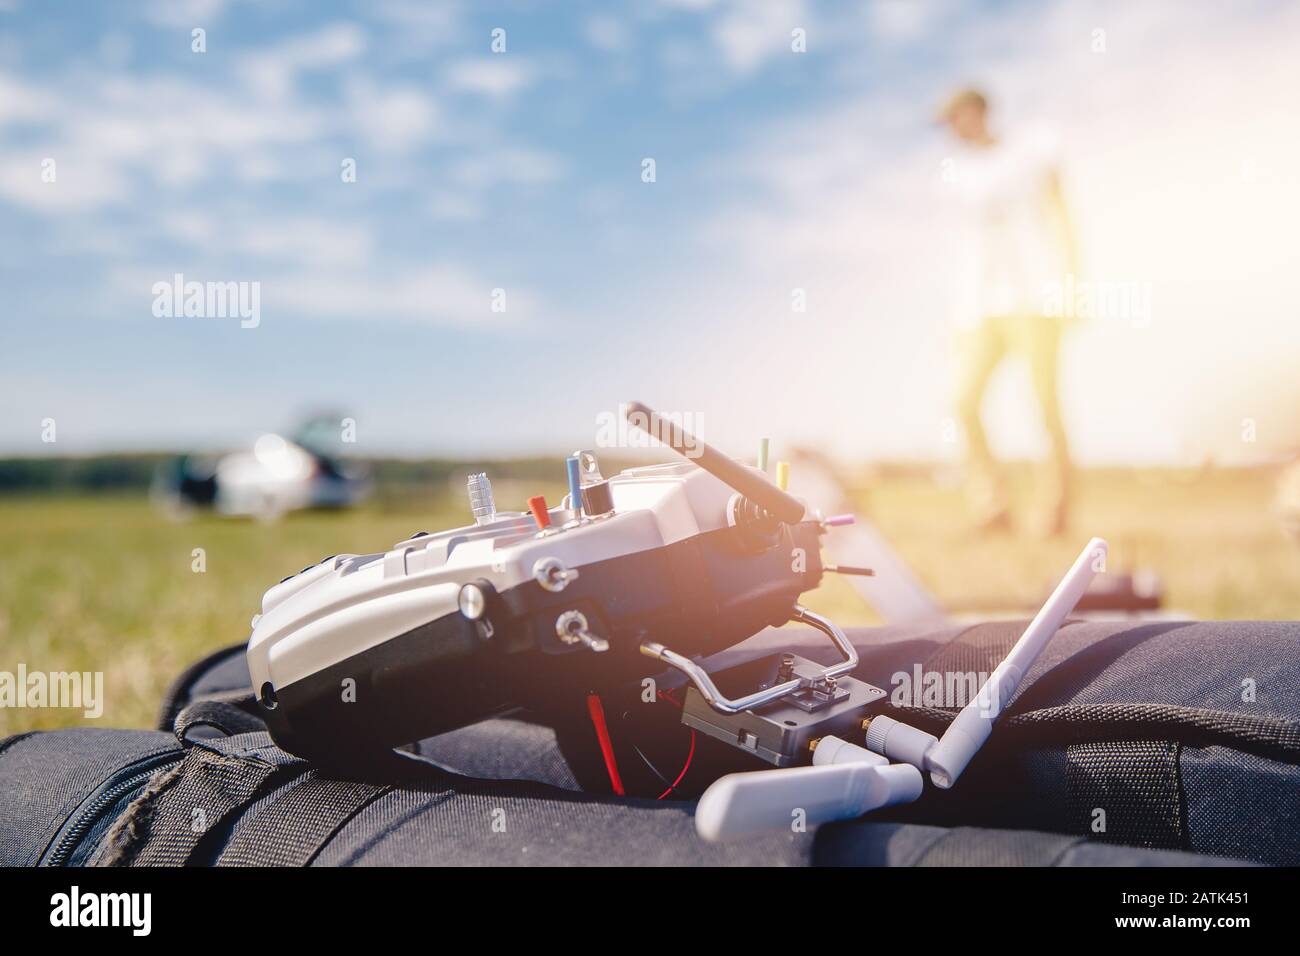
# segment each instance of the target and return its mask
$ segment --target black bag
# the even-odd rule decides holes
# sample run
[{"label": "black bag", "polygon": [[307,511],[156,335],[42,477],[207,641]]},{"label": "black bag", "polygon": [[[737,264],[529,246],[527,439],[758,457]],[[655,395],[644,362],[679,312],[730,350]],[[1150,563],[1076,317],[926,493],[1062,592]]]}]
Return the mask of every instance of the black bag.
[{"label": "black bag", "polygon": [[[1300,863],[1300,625],[1285,623],[1071,623],[1052,640],[985,748],[952,791],[929,790],[920,802],[856,821],[712,846],[694,836],[691,799],[735,757],[723,745],[701,739],[684,785],[664,800],[613,796],[590,746],[572,726],[557,731],[527,719],[491,719],[420,743],[377,775],[371,768],[354,779],[324,772],[275,747],[254,714],[242,646],[218,652],[182,674],[164,702],[159,732],[79,729],[21,735],[0,742],[0,865],[389,865],[416,864],[783,865],[1204,865],[1217,862]],[[917,670],[944,674],[991,671],[1024,627],[1021,622],[960,629],[877,628],[850,633],[863,659],[856,675],[898,695]],[[709,670],[726,669],[784,649],[827,660],[832,653],[818,637],[786,629],[764,633],[709,660]],[[954,711],[922,702],[901,709],[916,726],[940,732]],[[624,764],[644,756],[634,740],[615,740]],[[658,724],[685,734],[671,716]]]}]

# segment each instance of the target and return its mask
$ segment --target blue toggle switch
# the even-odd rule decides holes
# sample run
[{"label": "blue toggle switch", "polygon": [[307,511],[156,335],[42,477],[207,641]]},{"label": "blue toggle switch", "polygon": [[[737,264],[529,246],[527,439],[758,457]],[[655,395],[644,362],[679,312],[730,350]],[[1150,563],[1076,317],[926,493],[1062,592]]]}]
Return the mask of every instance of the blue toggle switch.
[{"label": "blue toggle switch", "polygon": [[580,478],[579,458],[575,456],[566,459],[566,466],[571,506],[575,518],[580,516],[582,512],[582,502]]}]

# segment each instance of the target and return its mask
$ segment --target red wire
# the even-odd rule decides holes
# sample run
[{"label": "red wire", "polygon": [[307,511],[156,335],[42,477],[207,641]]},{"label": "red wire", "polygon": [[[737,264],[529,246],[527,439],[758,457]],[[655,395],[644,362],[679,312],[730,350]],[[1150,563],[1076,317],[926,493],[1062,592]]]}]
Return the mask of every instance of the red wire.
[{"label": "red wire", "polygon": [[[589,714],[595,731],[614,794],[621,796],[625,795],[625,790],[619,773],[602,702],[598,694],[588,693],[587,700]],[[684,765],[674,781],[656,799],[661,800],[667,797],[680,783],[691,766],[696,746],[696,731],[692,728],[690,747]],[[658,696],[680,706],[676,701],[664,692],[659,692]]]},{"label": "red wire", "polygon": [[608,729],[602,703],[598,694],[590,693],[587,698],[589,714],[596,733],[601,751],[614,793],[620,796],[626,795],[617,766],[611,738]]},{"label": "red wire", "polygon": [[[661,800],[668,796],[678,785],[684,777],[691,764],[695,750],[696,740],[696,731],[692,728],[690,748],[685,762],[682,769],[671,785],[655,799]],[[666,700],[681,709],[683,705],[666,692],[657,690],[657,696],[661,699]]]},{"label": "red wire", "polygon": [[695,750],[696,740],[696,732],[693,728],[691,731],[691,742],[689,751],[684,765],[677,777],[669,787],[655,799],[661,800],[668,796],[678,785],[685,775],[691,764]]}]

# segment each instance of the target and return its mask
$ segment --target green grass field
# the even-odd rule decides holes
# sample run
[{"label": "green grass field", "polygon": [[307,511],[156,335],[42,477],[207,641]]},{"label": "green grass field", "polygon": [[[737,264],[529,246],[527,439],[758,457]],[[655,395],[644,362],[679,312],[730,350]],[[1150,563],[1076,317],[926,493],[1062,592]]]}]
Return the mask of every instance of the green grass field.
[{"label": "green grass field", "polygon": [[[10,497],[0,503],[0,669],[104,671],[104,726],[149,726],[171,677],[203,653],[244,639],[263,592],[273,582],[332,553],[377,551],[417,530],[436,530],[465,522],[460,498],[441,493],[420,500],[388,498],[351,512],[298,514],[273,525],[207,516],[175,524],[142,499],[105,497]],[[850,481],[860,510],[880,527],[928,586],[950,607],[1011,608],[1039,600],[1092,533],[1111,540],[1111,568],[1150,567],[1165,581],[1169,607],[1203,618],[1300,618],[1300,547],[1282,533],[1270,509],[1276,475],[1270,471],[1204,472],[1106,470],[1082,474],[1073,532],[1062,540],[1042,541],[1016,534],[979,538],[966,532],[960,490],[922,471],[861,473]],[[843,580],[832,578],[805,602],[847,624],[871,623],[875,618]],[[0,709],[0,734],[80,723],[81,711]],[[205,551],[206,572],[192,571],[196,547]]]}]

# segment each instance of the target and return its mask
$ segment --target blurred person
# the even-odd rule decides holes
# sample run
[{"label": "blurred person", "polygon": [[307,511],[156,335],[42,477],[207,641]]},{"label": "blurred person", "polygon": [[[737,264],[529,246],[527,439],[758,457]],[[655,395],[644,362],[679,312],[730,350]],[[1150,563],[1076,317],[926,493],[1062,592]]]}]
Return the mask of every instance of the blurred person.
[{"label": "blurred person", "polygon": [[992,375],[1008,356],[1021,355],[1027,362],[1034,391],[1050,445],[1043,487],[1043,513],[1037,530],[1048,536],[1064,532],[1068,521],[1071,462],[1058,396],[1058,354],[1063,324],[1060,310],[1048,306],[1053,289],[1059,302],[1065,276],[1076,274],[1075,243],[1060,184],[1058,152],[1053,137],[1046,130],[992,130],[987,97],[974,87],[959,90],[942,106],[941,119],[963,148],[956,159],[954,185],[967,223],[956,315],[958,364],[957,413],[967,441],[967,479],[979,531],[1002,530],[1010,527],[1010,510],[1005,475],[990,451],[980,410]]}]

